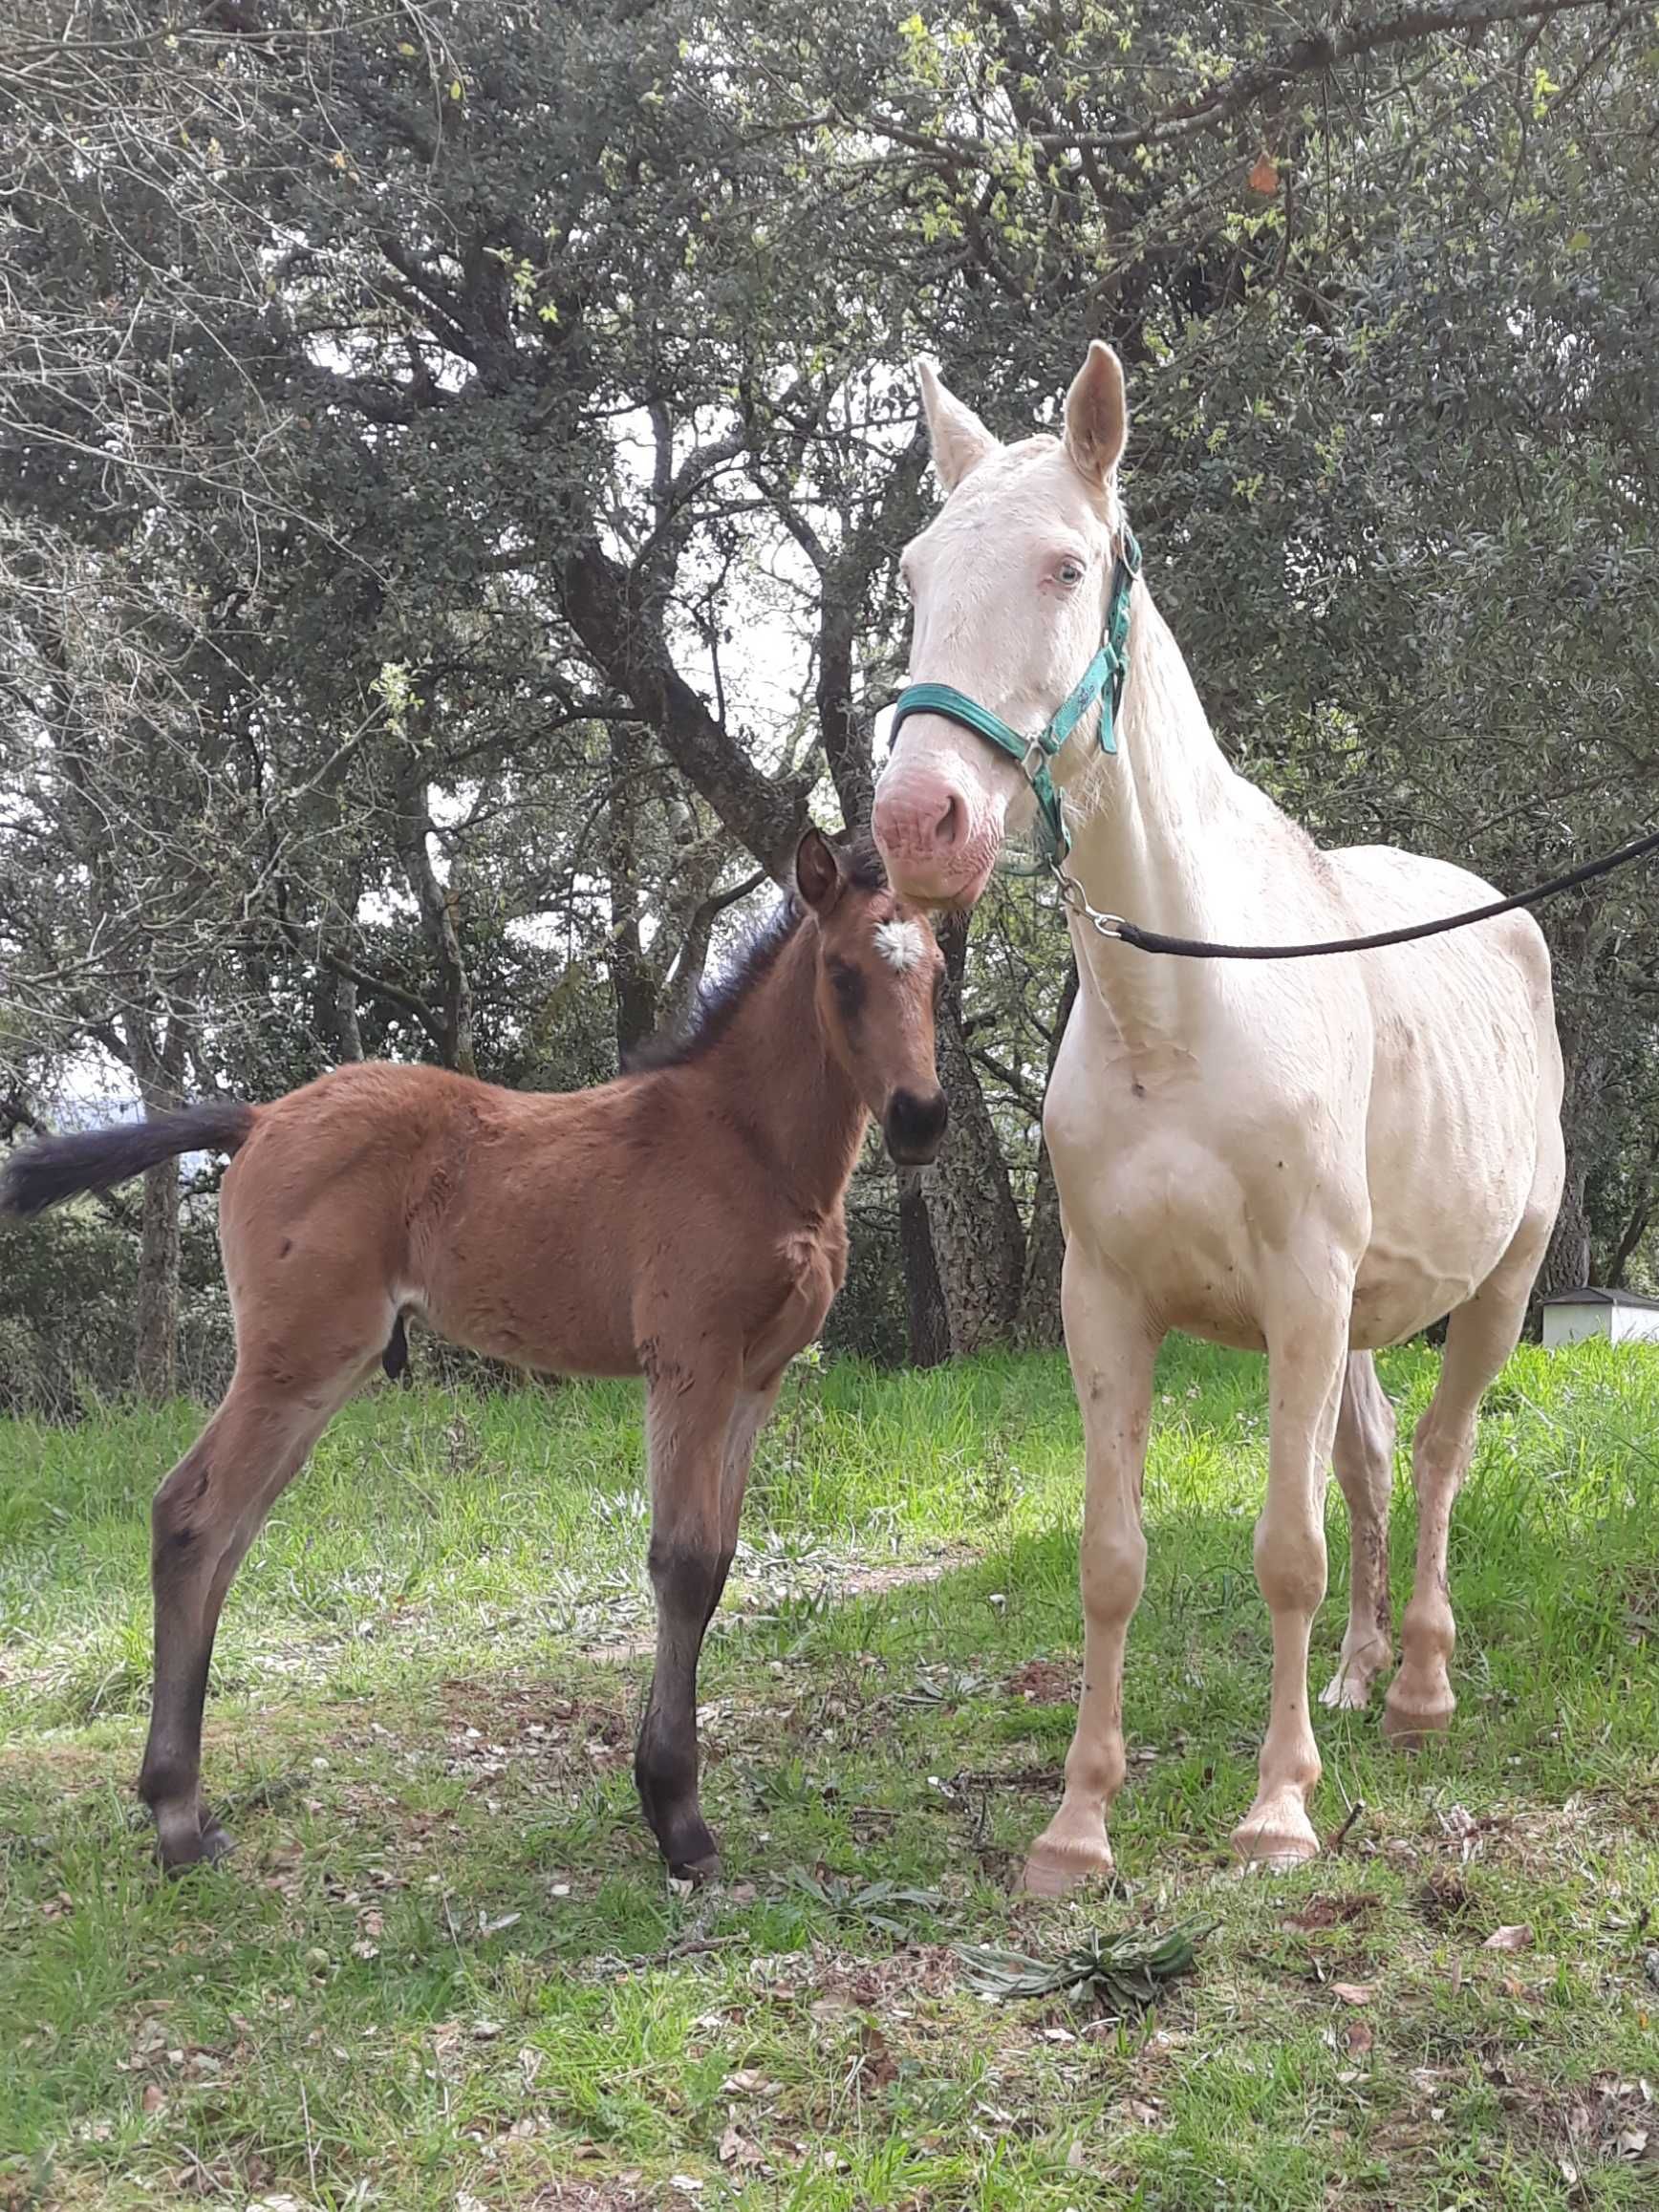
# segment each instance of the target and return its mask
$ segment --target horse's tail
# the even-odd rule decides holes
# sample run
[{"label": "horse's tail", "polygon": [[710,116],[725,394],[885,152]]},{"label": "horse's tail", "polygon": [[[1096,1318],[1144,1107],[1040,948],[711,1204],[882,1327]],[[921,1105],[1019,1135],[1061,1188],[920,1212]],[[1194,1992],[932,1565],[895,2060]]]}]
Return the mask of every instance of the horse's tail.
[{"label": "horse's tail", "polygon": [[182,1153],[198,1150],[236,1152],[252,1129],[256,1109],[243,1102],[207,1102],[178,1112],[90,1132],[53,1138],[13,1154],[0,1172],[0,1213],[30,1217],[82,1192],[102,1192]]}]

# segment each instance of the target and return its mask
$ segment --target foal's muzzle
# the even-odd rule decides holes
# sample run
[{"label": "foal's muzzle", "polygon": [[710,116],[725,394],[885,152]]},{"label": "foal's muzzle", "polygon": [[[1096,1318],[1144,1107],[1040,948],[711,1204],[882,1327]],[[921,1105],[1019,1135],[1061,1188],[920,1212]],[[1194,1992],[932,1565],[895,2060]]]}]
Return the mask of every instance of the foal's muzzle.
[{"label": "foal's muzzle", "polygon": [[883,1119],[883,1132],[887,1149],[896,1165],[918,1166],[930,1163],[937,1153],[948,1121],[948,1102],[942,1089],[924,1096],[901,1088],[893,1094]]}]

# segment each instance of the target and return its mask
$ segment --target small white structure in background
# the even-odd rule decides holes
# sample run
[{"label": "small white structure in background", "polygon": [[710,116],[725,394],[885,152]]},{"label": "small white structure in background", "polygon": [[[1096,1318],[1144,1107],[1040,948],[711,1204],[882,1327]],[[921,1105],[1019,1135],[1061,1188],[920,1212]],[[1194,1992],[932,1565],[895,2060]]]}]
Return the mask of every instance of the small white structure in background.
[{"label": "small white structure in background", "polygon": [[1659,1300],[1625,1291],[1587,1287],[1545,1298],[1542,1301],[1542,1342],[1546,1349],[1593,1337],[1605,1338],[1616,1343],[1646,1341],[1659,1342]]}]

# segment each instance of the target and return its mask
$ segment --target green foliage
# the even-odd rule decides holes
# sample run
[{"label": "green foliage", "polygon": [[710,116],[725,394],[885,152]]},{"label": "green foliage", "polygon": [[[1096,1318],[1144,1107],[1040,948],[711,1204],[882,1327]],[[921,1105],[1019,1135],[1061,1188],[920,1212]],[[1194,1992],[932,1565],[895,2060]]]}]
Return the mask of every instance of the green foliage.
[{"label": "green foliage", "polygon": [[[175,1038],[190,1085],[268,1095],[356,1050],[442,1059],[513,1082],[590,1082],[722,952],[721,896],[781,857],[808,806],[855,817],[869,801],[871,724],[902,671],[905,615],[894,559],[930,506],[908,364],[926,351],[1005,436],[1048,421],[1088,335],[1117,342],[1132,374],[1129,498],[1165,603],[1230,753],[1324,839],[1408,842],[1519,884],[1625,835],[1653,782],[1656,190],[1650,29],[1575,6],[1457,36],[1370,37],[1357,18],[1338,65],[1239,0],[1030,13],[977,4],[830,14],[795,0],[657,1],[618,16],[474,6],[444,18],[268,4],[262,37],[214,19],[160,39],[136,0],[45,1],[0,82],[0,169],[11,212],[0,354],[0,1048],[7,1086],[36,1106],[72,1094],[89,1058],[140,1065]],[[1650,878],[1623,880],[1553,919],[1571,1065],[1572,1182],[1602,1271],[1618,1256],[1641,1278],[1658,1088]],[[1018,892],[980,929],[965,983],[961,1082],[983,1091],[995,1142],[971,1160],[1030,1205],[1065,940]],[[902,1303],[890,1206],[872,1205],[844,1341],[884,1349]]]},{"label": "green foliage", "polygon": [[[126,1397],[132,1387],[137,1303],[137,1245],[132,1232],[83,1203],[25,1227],[9,1222],[0,1227],[0,1412],[72,1421]],[[180,1367],[183,1387],[210,1402],[228,1382],[233,1356],[229,1314],[211,1221],[198,1213],[187,1218],[183,1252]]]},{"label": "green foliage", "polygon": [[1189,1927],[1179,1926],[1161,1932],[1125,1929],[1110,1936],[1095,1928],[1081,1943],[1057,1959],[1045,1960],[993,1946],[965,1944],[961,1949],[970,1987],[985,1997],[1010,1999],[1066,1995],[1075,2006],[1093,2007],[1112,2020],[1132,2019],[1158,2002],[1168,1984],[1191,1972],[1196,1962],[1196,1944],[1215,1930],[1214,1922]]}]

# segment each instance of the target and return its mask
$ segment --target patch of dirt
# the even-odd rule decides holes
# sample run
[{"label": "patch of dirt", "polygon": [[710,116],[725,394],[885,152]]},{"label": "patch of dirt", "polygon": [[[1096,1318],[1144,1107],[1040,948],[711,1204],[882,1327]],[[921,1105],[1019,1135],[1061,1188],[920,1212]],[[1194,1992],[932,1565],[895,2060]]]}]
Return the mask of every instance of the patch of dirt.
[{"label": "patch of dirt", "polygon": [[889,1954],[873,1957],[817,1941],[807,1949],[777,1953],[758,1952],[747,1960],[744,1987],[698,2019],[697,2028],[709,2031],[728,2022],[748,2020],[759,2006],[770,2007],[791,2017],[807,2010],[819,2026],[853,2025],[861,2011],[877,2011],[888,2016],[894,2004],[951,1995],[959,1986],[960,1962],[949,1944],[910,1943]]},{"label": "patch of dirt", "polygon": [[1371,1895],[1318,1896],[1300,1911],[1286,1916],[1284,1925],[1304,1932],[1316,1932],[1352,1924],[1371,1918],[1380,1908],[1379,1901]]},{"label": "patch of dirt", "polygon": [[1434,1868],[1415,1892],[1411,1901],[1417,1916],[1433,1928],[1446,1928],[1465,1922],[1478,1909],[1476,1898],[1456,1868]]},{"label": "patch of dirt", "polygon": [[[619,2180],[601,2181],[559,2181],[548,2184],[526,2201],[522,2212],[645,2212],[648,2200],[635,2187]],[[683,2192],[674,2190],[664,2201],[676,2205],[688,2201]]]},{"label": "patch of dirt", "polygon": [[137,1772],[136,1750],[86,1747],[66,1739],[61,1731],[51,1737],[32,1735],[9,1744],[0,1744],[0,1784],[15,1784],[23,1790],[38,1789],[44,1777],[50,1775],[54,1793],[107,1787],[113,1776],[121,1780],[123,1764]]},{"label": "patch of dirt", "polygon": [[549,1687],[450,1677],[441,1685],[447,1749],[446,1771],[470,1781],[498,1779],[511,1768],[609,1772],[627,1762],[633,1750],[628,1717],[620,1703],[578,1700],[557,1694]]},{"label": "patch of dirt", "polygon": [[1004,1686],[1008,1694],[1029,1703],[1049,1706],[1075,1704],[1077,1694],[1077,1668],[1045,1660],[1033,1659],[1026,1662],[1007,1677]]},{"label": "patch of dirt", "polygon": [[1637,1646],[1659,1638],[1659,1567],[1634,1563],[1626,1572],[1626,1629],[1627,1642]]},{"label": "patch of dirt", "polygon": [[1517,2137],[1550,2153],[1570,2183],[1578,2179],[1578,2169],[1593,2164],[1625,2163],[1659,2179],[1659,2114],[1652,2081],[1602,2073],[1576,2093],[1562,2094],[1562,2086],[1528,2077],[1499,2059],[1482,2066]]},{"label": "patch of dirt", "polygon": [[837,1597],[881,1595],[891,1590],[934,1582],[953,1572],[979,1563],[980,1554],[969,1547],[952,1547],[934,1558],[913,1562],[855,1569],[845,1575],[829,1577]]},{"label": "patch of dirt", "polygon": [[1064,1787],[1066,1770],[1061,1765],[1002,1769],[960,1770],[951,1777],[945,1794],[998,1789],[1006,1789],[1048,1794]]},{"label": "patch of dirt", "polygon": [[888,2006],[895,1996],[937,1996],[953,1992],[959,1986],[961,1965],[951,1946],[939,1944],[910,1944],[891,1956],[875,1959],[828,1961],[820,1966],[814,1980],[823,1997],[843,1998],[850,2006],[876,2011]]}]

